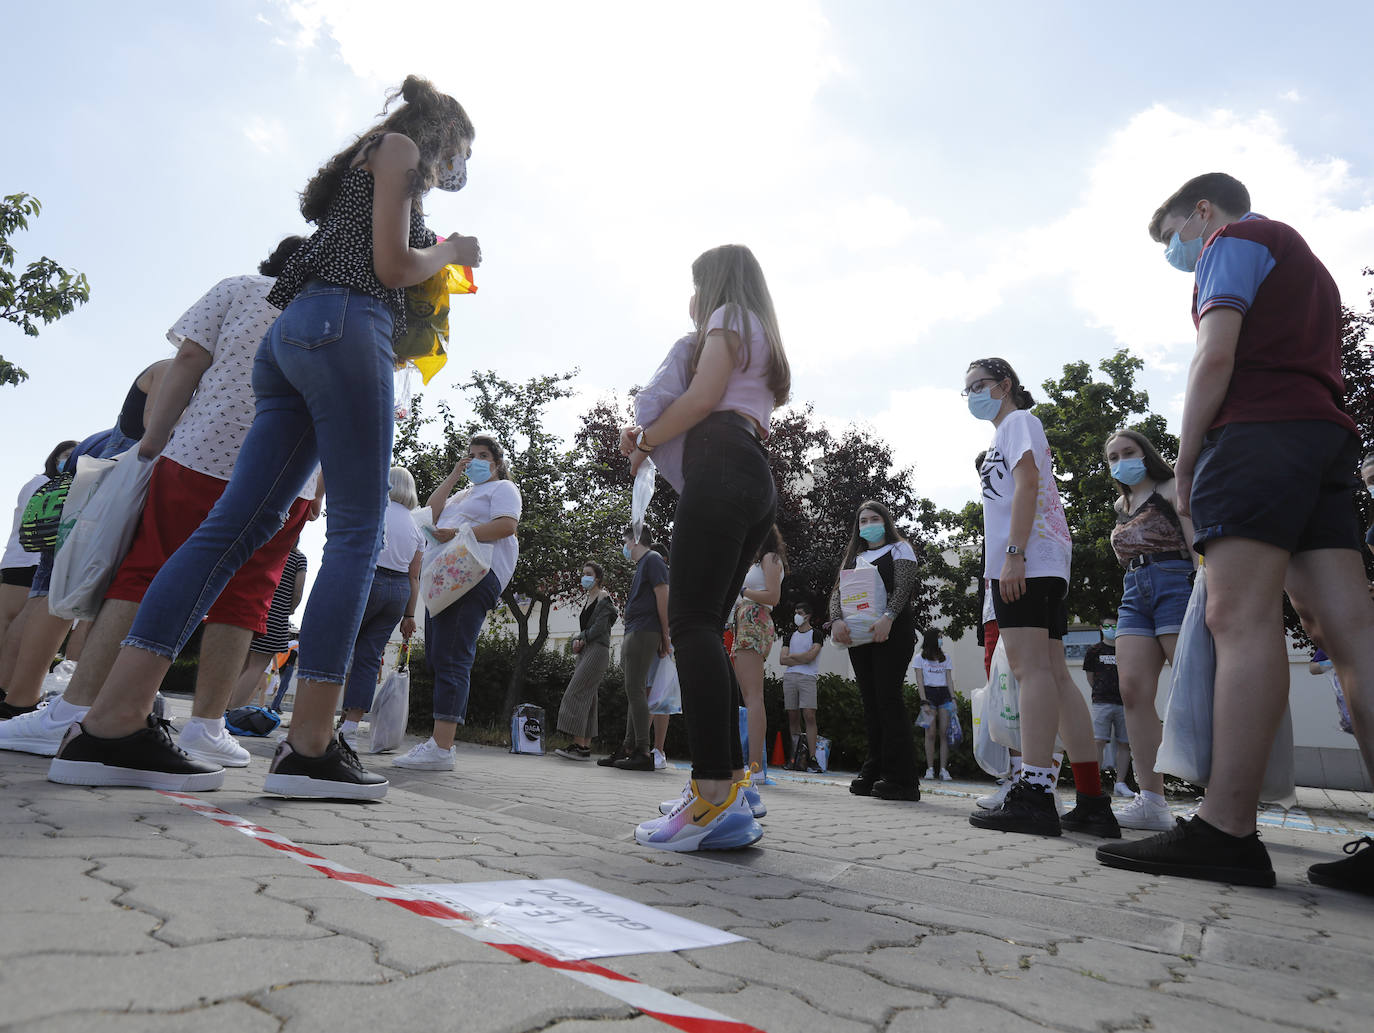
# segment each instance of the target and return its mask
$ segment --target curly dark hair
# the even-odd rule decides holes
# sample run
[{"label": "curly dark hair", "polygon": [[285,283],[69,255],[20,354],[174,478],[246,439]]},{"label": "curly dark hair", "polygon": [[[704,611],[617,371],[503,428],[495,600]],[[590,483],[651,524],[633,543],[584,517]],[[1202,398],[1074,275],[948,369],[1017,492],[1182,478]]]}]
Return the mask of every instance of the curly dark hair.
[{"label": "curly dark hair", "polygon": [[[381,114],[386,118],[361,134],[347,147],[328,160],[310,181],[301,195],[300,212],[307,221],[318,224],[323,220],[345,174],[360,154],[365,158],[378,144],[384,134],[394,132],[407,136],[419,148],[420,156],[411,183],[411,197],[416,201],[436,182],[435,164],[444,153],[474,139],[475,132],[468,116],[460,104],[450,96],[439,92],[427,79],[410,74],[399,88],[389,93]],[[399,96],[405,103],[388,116],[386,112]]]}]

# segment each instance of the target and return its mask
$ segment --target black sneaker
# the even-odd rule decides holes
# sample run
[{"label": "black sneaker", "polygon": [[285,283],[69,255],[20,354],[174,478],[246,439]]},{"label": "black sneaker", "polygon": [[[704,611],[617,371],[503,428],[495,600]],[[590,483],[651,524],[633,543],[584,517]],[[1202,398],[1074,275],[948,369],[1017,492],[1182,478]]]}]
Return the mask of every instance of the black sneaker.
[{"label": "black sneaker", "polygon": [[195,760],[177,746],[171,735],[170,722],[149,716],[146,727],[128,736],[112,739],[98,738],[87,733],[79,722],[73,723],[68,729],[49,768],[48,780],[56,783],[91,786],[126,786],[186,792],[215,790],[221,788],[225,772],[220,766]]},{"label": "black sneaker", "polygon": [[41,704],[37,703],[29,706],[15,706],[6,701],[4,693],[0,690],[0,721],[8,720],[21,715],[37,711]]},{"label": "black sneaker", "polygon": [[1054,795],[1021,779],[1009,790],[1000,806],[991,810],[977,810],[969,816],[970,825],[984,829],[1056,837],[1063,833]]},{"label": "black sneaker", "polygon": [[809,761],[806,769],[807,773],[817,774],[824,773],[818,762],[814,758]]},{"label": "black sneaker", "polygon": [[871,785],[871,795],[882,800],[915,802],[920,800],[921,796],[919,784],[909,785],[904,785],[885,779],[879,779]]},{"label": "black sneaker", "polygon": [[376,800],[385,796],[389,783],[384,777],[365,770],[352,748],[337,733],[322,756],[310,757],[297,753],[285,739],[279,743],[264,783],[264,792],[288,797],[353,800]]},{"label": "black sneaker", "polygon": [[1349,891],[1374,896],[1374,838],[1365,836],[1360,839],[1344,844],[1343,851],[1351,856],[1342,860],[1313,865],[1308,868],[1308,880],[1315,884]]},{"label": "black sneaker", "polygon": [[629,755],[614,761],[614,767],[621,770],[634,771],[655,771],[654,762],[651,754],[642,750],[637,750]]},{"label": "black sneaker", "polygon": [[608,767],[616,766],[618,761],[625,759],[628,755],[623,747],[618,747],[613,753],[596,761],[597,766]]},{"label": "black sneaker", "polygon": [[572,743],[567,746],[554,751],[556,755],[570,760],[579,761],[589,761],[591,758],[591,751],[589,747],[585,747]]},{"label": "black sneaker", "polygon": [[1267,852],[1256,832],[1244,837],[1230,836],[1198,817],[1187,820],[1179,819],[1174,829],[1143,839],[1098,847],[1096,851],[1096,859],[1105,866],[1157,875],[1167,875],[1226,883],[1269,888],[1275,886],[1276,880]]},{"label": "black sneaker", "polygon": [[1111,797],[1104,794],[1089,796],[1077,793],[1075,807],[1061,817],[1060,821],[1063,831],[1080,832],[1104,838],[1121,839],[1121,829],[1111,807]]}]

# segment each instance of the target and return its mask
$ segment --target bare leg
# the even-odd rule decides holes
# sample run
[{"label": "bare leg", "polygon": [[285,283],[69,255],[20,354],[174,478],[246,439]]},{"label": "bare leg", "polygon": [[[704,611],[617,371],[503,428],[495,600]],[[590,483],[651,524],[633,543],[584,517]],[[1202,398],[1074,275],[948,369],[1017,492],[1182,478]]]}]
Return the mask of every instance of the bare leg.
[{"label": "bare leg", "polygon": [[800,710],[794,709],[789,709],[787,713],[789,729],[789,736],[791,743],[795,744],[801,731],[801,727],[802,723]]},{"label": "bare leg", "polygon": [[31,611],[27,597],[18,614],[12,620],[0,645],[0,690],[6,687],[12,677],[24,631]]},{"label": "bare leg", "polygon": [[816,710],[812,708],[806,708],[802,711],[805,724],[811,755],[814,759],[816,751],[818,734],[817,718]]},{"label": "bare leg", "polygon": [[257,690],[260,679],[271,659],[269,654],[255,652],[250,650],[242,663],[242,668],[227,704],[227,709],[236,709],[247,704]]},{"label": "bare leg", "polygon": [[171,660],[137,647],[127,646],[119,650],[109,675],[82,724],[88,733],[98,738],[120,738],[134,733],[144,726],[152,708],[157,690],[171,664]]},{"label": "bare leg", "polygon": [[670,715],[664,714],[651,714],[651,746],[666,754],[665,747]]},{"label": "bare leg", "polygon": [[64,658],[79,664],[83,658],[84,652],[84,647],[91,629],[92,622],[88,620],[82,620],[77,622],[68,637],[64,651]]},{"label": "bare leg", "polygon": [[72,625],[72,621],[52,616],[48,611],[46,597],[30,598],[25,608],[25,622],[12,672],[3,686],[7,693],[6,701],[13,706],[31,706],[38,703],[42,695],[42,683],[61,644]]},{"label": "bare leg", "polygon": [[79,707],[89,707],[93,705],[119,654],[120,644],[131,628],[138,609],[138,603],[122,600],[109,600],[104,603],[93,622],[83,649],[83,657],[63,695],[66,702]]},{"label": "bare leg", "polygon": [[250,630],[229,625],[212,623],[207,625],[203,633],[192,712],[194,718],[219,719],[227,709],[253,636]]},{"label": "bare leg", "polygon": [[[1037,768],[1050,768],[1056,735],[1060,723],[1059,694],[1054,674],[1049,665],[1048,632],[1042,628],[1006,628],[1001,630],[1001,639],[1006,642],[1008,658],[1020,691],[1021,739],[1025,763]],[[1053,646],[1059,647],[1062,655],[1062,646],[1056,641]]]},{"label": "bare leg", "polygon": [[[1162,735],[1162,726],[1156,707],[1158,681],[1166,656],[1171,660],[1178,635],[1155,637],[1118,634],[1116,642],[1121,692],[1128,735],[1135,746],[1138,760],[1137,779],[1141,790],[1163,794],[1163,776],[1153,770]],[[1118,761],[1118,781],[1125,781],[1127,765]]]},{"label": "bare leg", "polygon": [[763,769],[766,756],[766,714],[764,704],[764,657],[750,649],[738,649],[735,659],[735,671],[747,711],[747,721],[749,744],[749,756],[745,758],[746,766],[752,763],[759,765],[759,770]]},{"label": "bare leg", "polygon": [[[1221,537],[1207,546],[1207,592],[1206,622],[1213,635],[1217,654],[1213,708],[1213,758],[1208,790],[1198,812],[1205,821],[1231,835],[1244,836],[1254,831],[1257,802],[1268,755],[1288,697],[1289,679],[1282,618],[1283,583],[1291,556],[1281,548],[1251,539]],[[1309,602],[1316,603],[1326,591],[1324,586]]]},{"label": "bare leg", "polygon": [[447,750],[453,746],[457,727],[457,722],[435,720],[432,736],[436,744],[442,749]]},{"label": "bare leg", "polygon": [[[304,756],[320,756],[326,751],[333,737],[334,721],[341,696],[342,684],[298,679],[291,724],[287,738],[291,746]],[[436,734],[440,723],[436,721]]]},{"label": "bare leg", "polygon": [[927,769],[934,773],[936,760],[936,746],[935,742],[939,723],[937,710],[930,723],[924,730],[925,752],[927,763]]},{"label": "bare leg", "polygon": [[1071,762],[1090,760],[1095,754],[1091,715],[1087,702],[1069,674],[1062,641],[1050,639],[1048,643],[1047,664],[1054,679],[1057,692],[1058,714],[1058,736],[1064,743]]},{"label": "bare leg", "polygon": [[11,624],[23,610],[27,602],[28,596],[28,590],[22,586],[12,585],[2,585],[0,589],[0,639],[2,641]]},{"label": "bare leg", "polygon": [[[1126,785],[1131,763],[1132,755],[1130,743],[1116,743],[1117,766],[1116,781]],[[1163,795],[1163,778],[1159,775],[1160,790],[1150,790]],[[1140,785],[1140,774],[1137,770],[1137,781]],[[1140,787],[1143,791],[1146,787],[1141,783]],[[1151,762],[1150,768],[1153,769],[1153,762]]]}]

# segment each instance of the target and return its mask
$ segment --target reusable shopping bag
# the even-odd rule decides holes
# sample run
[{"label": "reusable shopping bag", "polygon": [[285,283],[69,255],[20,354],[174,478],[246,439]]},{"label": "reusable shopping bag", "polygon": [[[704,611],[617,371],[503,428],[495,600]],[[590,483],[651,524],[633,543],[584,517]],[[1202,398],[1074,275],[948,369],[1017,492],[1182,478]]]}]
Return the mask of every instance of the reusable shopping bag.
[{"label": "reusable shopping bag", "polygon": [[921,707],[915,722],[916,727],[924,730],[930,727],[934,722],[934,713],[933,708],[925,707]]},{"label": "reusable shopping bag", "polygon": [[371,710],[370,725],[371,734],[369,752],[375,755],[397,749],[403,741],[409,714],[410,676],[408,668],[408,650],[403,648],[401,665],[387,677],[375,694]]},{"label": "reusable shopping bag", "polygon": [[[139,456],[136,446],[110,461],[79,457],[77,476],[68,494],[59,531],[48,604],[51,614],[64,619],[95,619],[107,589],[129,549],[138,526],[155,462]],[[96,463],[108,464],[102,470],[90,472],[99,476],[84,499],[79,497],[83,470]]]},{"label": "reusable shopping bag", "polygon": [[842,618],[849,629],[852,647],[873,642],[872,627],[881,617],[886,605],[886,588],[876,567],[860,558],[853,569],[840,570],[839,583]]},{"label": "reusable shopping bag", "polygon": [[73,472],[64,471],[42,484],[29,499],[22,514],[19,532],[19,542],[22,549],[28,552],[41,552],[55,547],[64,504],[74,478]]},{"label": "reusable shopping bag", "polygon": [[1008,749],[1020,750],[1020,727],[1019,690],[1007,657],[1005,641],[999,639],[992,658],[988,688],[988,699],[985,710],[990,738]]},{"label": "reusable shopping bag", "polygon": [[245,706],[226,712],[225,717],[226,728],[231,734],[249,737],[266,737],[277,728],[281,720],[280,714],[266,707],[260,706]]},{"label": "reusable shopping bag", "polygon": [[541,755],[545,753],[543,732],[545,717],[544,709],[533,704],[525,703],[516,707],[511,716],[511,744],[509,752],[514,753]]},{"label": "reusable shopping bag", "polygon": [[[634,400],[635,422],[642,427],[650,426],[675,400],[685,392],[692,379],[691,361],[697,339],[695,332],[683,336],[675,342],[648,382],[636,394]],[[676,491],[681,492],[684,484],[682,465],[685,434],[654,445],[654,455],[658,471]]]},{"label": "reusable shopping bag", "polygon": [[484,578],[491,568],[492,558],[492,545],[477,541],[470,525],[462,525],[454,537],[425,562],[421,579],[425,605],[431,615],[441,612],[459,599]]},{"label": "reusable shopping bag", "polygon": [[413,364],[421,374],[423,383],[427,383],[447,362],[446,347],[449,340],[449,323],[450,295],[474,294],[476,289],[471,268],[451,264],[444,267],[422,283],[406,288],[407,332],[392,345],[398,364]]},{"label": "reusable shopping bag", "polygon": [[[1156,772],[1172,774],[1186,781],[1204,786],[1209,782],[1212,756],[1214,690],[1216,658],[1214,641],[1205,621],[1206,599],[1206,565],[1198,569],[1175,650],[1169,696],[1166,706],[1163,734],[1155,765]],[[1293,742],[1291,711],[1287,706],[1269,754],[1260,795],[1262,801],[1278,803],[1287,808],[1295,804]]]},{"label": "reusable shopping bag", "polygon": [[1010,756],[1007,747],[994,741],[990,734],[990,724],[988,718],[988,710],[991,692],[988,686],[974,690],[971,697],[974,732],[974,757],[980,768],[994,777],[1002,778],[1010,768]]}]

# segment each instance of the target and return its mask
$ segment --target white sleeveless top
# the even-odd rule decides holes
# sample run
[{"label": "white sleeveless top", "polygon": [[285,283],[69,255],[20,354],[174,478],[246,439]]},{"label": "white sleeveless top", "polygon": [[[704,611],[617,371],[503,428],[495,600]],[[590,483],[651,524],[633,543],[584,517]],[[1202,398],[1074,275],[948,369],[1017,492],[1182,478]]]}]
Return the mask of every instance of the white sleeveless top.
[{"label": "white sleeveless top", "polygon": [[[761,564],[755,563],[748,571],[742,585],[742,589],[757,592],[767,591],[767,580]],[[771,613],[772,606],[758,603]]]}]

